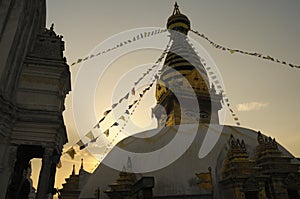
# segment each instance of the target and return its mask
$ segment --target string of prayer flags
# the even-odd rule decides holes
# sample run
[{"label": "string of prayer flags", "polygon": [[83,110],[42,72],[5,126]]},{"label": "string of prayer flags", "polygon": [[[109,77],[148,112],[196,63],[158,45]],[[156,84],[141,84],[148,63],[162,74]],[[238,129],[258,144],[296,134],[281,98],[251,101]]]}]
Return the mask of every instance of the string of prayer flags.
[{"label": "string of prayer flags", "polygon": [[[127,120],[124,115],[120,116],[119,119],[125,121],[120,129],[116,134],[105,147],[103,158],[105,157],[105,153],[106,155],[112,147],[113,144],[117,138],[120,132],[125,129],[130,117],[146,92],[147,91],[151,88],[156,80],[157,79],[154,79],[149,86],[143,90],[143,94],[139,95],[139,99],[135,100],[135,101],[127,107],[129,108],[125,110],[124,114],[126,114],[127,118]],[[96,142],[99,136],[95,137],[92,131],[89,131],[85,136],[91,140],[85,144],[81,139],[75,144],[79,146],[80,150],[81,150],[87,147],[89,143]],[[112,110],[111,108],[110,110],[108,110],[103,113],[104,117],[96,124],[94,128],[100,128],[100,124]],[[110,128],[114,127],[115,126],[119,126],[119,122],[116,122],[108,128],[104,133],[108,138],[110,134]],[[160,57],[160,60],[162,60],[168,51],[170,47],[171,38],[166,48]],[[142,78],[139,78],[138,82],[139,82],[147,75],[152,71],[154,67],[152,65],[152,68],[148,69],[146,73],[143,73],[143,74]],[[73,159],[76,153],[74,148],[72,147],[68,152]],[[123,98],[119,99],[119,103],[121,103],[124,99],[128,99],[129,97],[130,92],[128,92]],[[131,93],[135,94],[135,86],[131,91]],[[117,103],[116,103],[112,105],[112,108],[114,108],[119,104]],[[133,107],[134,107],[131,113],[128,111]],[[158,74],[155,74],[155,77],[158,78]],[[159,64],[154,65],[159,67]],[[154,73],[153,75],[152,79],[154,77]]]},{"label": "string of prayer flags", "polygon": [[300,69],[300,65],[297,65],[289,63],[285,61],[282,61],[276,58],[274,58],[269,55],[263,55],[259,53],[255,52],[249,52],[241,50],[228,48],[226,47],[220,46],[222,45],[217,44],[211,40],[203,34],[198,32],[199,31],[191,30],[192,32],[208,41],[212,46],[218,49],[222,49],[221,50],[230,52],[230,54],[237,53],[243,54],[246,55],[253,56],[270,61],[277,63],[279,63],[283,65],[289,66],[293,68],[296,68]]},{"label": "string of prayer flags", "polygon": [[[218,80],[215,80],[218,77],[213,73],[215,72],[211,71],[211,67],[208,67],[207,68],[205,59],[201,58],[200,57],[198,53],[198,52],[195,51],[198,56],[199,57],[201,62],[205,68],[208,73],[209,77],[213,79],[214,79],[213,82],[214,82],[213,86],[217,86],[216,87],[220,92],[220,93],[222,96],[222,100],[224,104],[228,107],[231,113],[231,115],[233,119],[237,126],[240,126],[240,123],[238,118],[231,108],[230,107],[229,99],[226,96],[222,87],[222,86]],[[188,41],[193,48],[193,45],[188,39]]]},{"label": "string of prayer flags", "polygon": [[109,48],[105,50],[103,50],[95,54],[92,54],[88,56],[83,59],[77,59],[77,61],[72,63],[71,66],[73,66],[82,62],[86,62],[86,61],[94,58],[100,55],[106,54],[107,53],[118,48],[131,43],[132,42],[138,41],[138,40],[142,39],[159,34],[160,34],[167,31],[167,29],[157,29],[157,30],[150,32],[152,31],[147,32],[146,34],[140,33],[132,38],[133,39],[129,39],[122,41],[124,42],[118,42],[118,44],[111,48]]},{"label": "string of prayer flags", "polygon": [[[121,128],[111,141],[106,147],[102,157],[100,158],[103,160],[105,156],[109,151],[109,149],[111,149],[114,142],[117,138],[120,132],[121,134],[122,130],[124,130],[128,122],[130,117],[133,113],[134,112],[136,107],[137,107],[138,103],[141,99],[141,97],[139,97],[139,99],[134,101],[131,105],[129,105],[128,109],[126,109],[124,113],[127,115],[127,119]],[[161,61],[169,50],[170,46],[172,40],[170,39],[164,51],[160,57],[162,59],[160,59]],[[156,76],[157,78],[153,79],[151,85],[150,83],[149,88],[150,86],[151,88],[158,77],[156,73]],[[109,130],[108,129],[105,133],[107,136],[108,138],[109,134]],[[133,109],[131,113],[128,111],[136,104]],[[97,163],[94,168],[93,171],[96,167],[97,168],[98,163]],[[124,119],[122,116],[118,119],[122,119],[122,120]],[[159,65],[155,65],[155,67],[157,66]],[[135,95],[135,91],[134,89],[134,93]],[[158,62],[159,61],[155,62],[158,63]],[[153,65],[152,68],[154,68]],[[135,90],[135,87],[134,88]]]}]

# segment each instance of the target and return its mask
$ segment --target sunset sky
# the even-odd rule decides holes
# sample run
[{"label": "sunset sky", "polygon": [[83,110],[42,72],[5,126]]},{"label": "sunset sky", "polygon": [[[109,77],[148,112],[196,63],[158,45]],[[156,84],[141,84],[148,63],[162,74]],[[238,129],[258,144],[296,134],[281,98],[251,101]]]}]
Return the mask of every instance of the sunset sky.
[{"label": "sunset sky", "polygon": [[[209,43],[194,34],[188,34],[206,49],[214,61],[221,74],[232,107],[238,115],[242,127],[258,130],[267,135],[274,137],[295,156],[300,157],[300,69],[294,69],[287,66],[245,55],[233,54],[213,48]],[[180,11],[189,17],[192,29],[202,32],[215,42],[225,46],[268,55],[289,62],[300,65],[300,41],[299,37],[300,33],[300,2],[296,0],[283,1],[279,0],[262,1],[258,0],[247,1],[233,0],[220,1],[202,0],[178,0]],[[87,55],[100,43],[115,34],[135,28],[152,27],[158,27],[165,28],[167,18],[172,14],[174,1],[150,0],[112,0],[108,1],[90,0],[47,0],[47,28],[53,23],[56,33],[63,35],[66,49],[65,54],[70,65],[79,58],[83,58]],[[161,51],[156,50],[143,50],[123,56],[113,63],[114,67],[98,84],[96,96],[96,116],[100,118],[105,110],[110,109],[112,98],[116,99],[122,96],[112,92],[117,86],[113,80],[119,80],[123,73],[130,70],[135,66],[155,62]],[[62,158],[62,168],[58,169],[57,174],[56,186],[60,187],[66,177],[71,174],[72,164],[76,164],[76,173],[80,164],[80,159],[84,157],[86,170],[90,171],[97,162],[84,151],[73,160],[65,154]],[[72,91],[67,97],[64,117],[67,127],[69,142],[65,148],[70,147],[80,139],[80,133],[76,130],[73,116],[72,99]],[[155,123],[151,120],[150,111],[154,104],[154,93],[152,90],[145,98],[141,108],[137,110],[137,115],[134,119],[135,125],[151,127]],[[77,74],[81,67],[87,67],[79,64],[71,67],[73,91]],[[33,179],[37,178],[39,160],[34,160],[34,166]],[[235,125],[229,113],[224,124]],[[135,80],[141,75],[134,73],[129,77]],[[83,116],[82,120],[89,120],[89,117]],[[139,120],[143,114],[144,119]],[[100,68],[102,63],[98,63]],[[81,100],[85,100],[84,95]]]}]

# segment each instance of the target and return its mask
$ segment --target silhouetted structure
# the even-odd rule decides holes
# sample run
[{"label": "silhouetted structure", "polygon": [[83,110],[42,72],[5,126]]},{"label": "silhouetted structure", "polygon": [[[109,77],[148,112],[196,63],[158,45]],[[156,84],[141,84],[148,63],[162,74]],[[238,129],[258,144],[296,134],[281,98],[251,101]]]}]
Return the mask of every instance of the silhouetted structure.
[{"label": "silhouetted structure", "polygon": [[83,159],[81,165],[79,172],[79,175],[75,174],[75,165],[73,165],[73,169],[72,173],[69,178],[66,179],[66,183],[64,185],[63,183],[63,188],[59,190],[61,195],[62,199],[71,199],[78,198],[81,191],[86,182],[91,174],[83,169]]},{"label": "silhouetted structure", "polygon": [[66,131],[62,115],[64,108],[64,102],[66,94],[70,91],[70,77],[69,68],[63,55],[64,47],[64,43],[61,36],[55,34],[53,24],[50,29],[45,28],[46,8],[45,0],[20,1],[8,0],[0,2],[0,31],[0,118],[0,198],[15,199],[28,198],[29,190],[28,182],[25,173],[27,173],[29,161],[34,158],[42,158],[42,163],[36,197],[38,199],[45,199],[48,195],[52,195],[55,178],[56,166],[59,160],[63,146],[67,141]]}]

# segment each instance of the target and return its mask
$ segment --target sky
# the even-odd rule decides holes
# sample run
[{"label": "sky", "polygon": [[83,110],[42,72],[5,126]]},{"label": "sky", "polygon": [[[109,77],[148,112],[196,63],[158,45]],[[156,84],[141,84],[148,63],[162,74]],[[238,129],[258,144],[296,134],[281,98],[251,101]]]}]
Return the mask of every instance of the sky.
[{"label": "sky", "polygon": [[[300,69],[294,69],[287,66],[256,58],[235,53],[233,54],[213,48],[209,43],[193,34],[189,33],[191,37],[205,48],[215,63],[222,77],[231,106],[237,114],[243,127],[252,129],[273,137],[294,155],[300,158],[300,136],[299,132],[300,110]],[[177,0],[181,12],[189,17],[192,29],[197,30],[223,46],[262,53],[296,64],[300,66],[299,45],[300,26],[299,22],[300,14],[299,10],[300,4],[299,0],[268,0],[264,1],[254,0],[250,1],[230,0],[217,1],[207,0]],[[83,58],[87,55],[99,44],[114,35],[134,28],[155,27],[165,27],[167,18],[172,14],[174,1],[160,0],[112,0],[108,1],[90,0],[47,0],[47,28],[53,23],[55,32],[64,36],[65,46],[65,55],[70,65],[79,58]],[[137,66],[155,62],[161,51],[157,50],[141,50],[136,52],[128,53],[112,63],[111,69],[98,83],[95,96],[95,105],[86,104],[87,107],[96,107],[95,115],[99,120],[104,111],[110,108],[113,99],[121,98],[122,91],[131,87],[123,87],[115,80],[119,80],[125,72],[130,78],[135,79],[139,77],[139,69],[131,73],[126,73]],[[74,109],[79,107],[72,107],[72,99],[79,72],[87,65],[70,66],[72,81],[72,90],[67,97],[64,118],[66,124],[69,142],[64,148],[68,148],[78,141],[80,136],[74,120]],[[57,170],[56,187],[60,187],[64,181],[71,173],[73,164],[76,164],[76,174],[80,164],[80,159],[84,157],[84,168],[88,171],[93,169],[97,161],[84,151],[73,160],[66,155],[62,157],[62,168]],[[150,91],[140,108],[137,112],[133,122],[138,126],[145,126],[149,128],[155,124],[151,120],[150,111],[154,104],[154,91]],[[33,178],[35,186],[38,173],[40,160],[34,160]],[[224,124],[235,125],[231,117],[227,114]],[[82,115],[82,121],[89,120],[88,116]],[[101,68],[101,59],[95,61]],[[83,94],[82,101],[88,101]],[[141,119],[141,115],[147,115]]]}]

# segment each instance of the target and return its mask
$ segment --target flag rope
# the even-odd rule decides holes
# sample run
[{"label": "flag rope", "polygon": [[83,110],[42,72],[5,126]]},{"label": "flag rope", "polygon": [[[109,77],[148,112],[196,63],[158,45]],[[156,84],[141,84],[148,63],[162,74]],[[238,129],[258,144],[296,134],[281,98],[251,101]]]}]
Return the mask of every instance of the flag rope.
[{"label": "flag rope", "polygon": [[[160,72],[158,69],[158,67],[155,67],[156,69],[151,78],[149,82],[149,87],[145,88],[139,95],[139,96],[138,100],[135,100],[136,102],[130,114],[128,114],[127,118],[125,121],[125,122],[121,128],[111,141],[106,147],[101,159],[94,167],[91,171],[92,172],[96,169],[99,164],[99,162],[101,162],[108,153],[110,148],[119,135],[125,128],[126,127],[131,116],[132,116],[140,102],[144,96],[150,89],[152,87],[159,77]],[[165,56],[169,51],[170,45],[171,47],[171,42],[172,40],[170,39],[165,49],[161,55],[158,59],[153,66],[159,66]],[[125,113],[127,111],[126,109]],[[123,116],[122,114],[121,118]]]},{"label": "flag rope", "polygon": [[230,52],[231,54],[236,53],[244,54],[245,55],[252,56],[267,60],[277,63],[289,66],[293,68],[295,68],[300,69],[300,65],[297,65],[289,63],[285,61],[280,60],[276,58],[274,58],[268,55],[264,55],[256,52],[249,52],[237,49],[233,49],[231,48],[225,47],[216,43],[211,40],[206,36],[204,34],[197,32],[199,31],[191,30],[191,32],[192,32],[204,39],[208,41],[211,45],[217,49],[221,49],[221,50]]},{"label": "flag rope", "polygon": [[[197,55],[200,59],[200,61],[204,67],[208,74],[211,80],[212,84],[222,95],[222,101],[224,105],[226,105],[230,112],[233,119],[237,126],[240,126],[241,124],[239,119],[237,116],[237,115],[230,106],[230,103],[228,98],[226,94],[225,95],[225,91],[221,84],[219,80],[217,80],[217,76],[211,69],[211,67],[208,67],[205,59],[200,57],[199,53],[193,45],[191,41],[187,38],[188,43],[189,43],[194,50]],[[210,86],[209,84],[208,86]]]},{"label": "flag rope", "polygon": [[[142,80],[148,75],[149,75],[152,70],[156,69],[151,78],[151,82],[149,86],[143,90],[143,92],[139,94],[139,98],[127,107],[129,108],[123,113],[128,115],[127,120],[124,120],[125,122],[120,130],[109,143],[106,147],[104,154],[108,153],[110,151],[108,151],[110,147],[116,139],[121,131],[126,127],[128,121],[129,121],[130,117],[134,112],[137,106],[146,92],[153,86],[155,82],[159,77],[158,75],[160,72],[158,69],[158,67],[161,63],[163,59],[168,52],[170,47],[171,42],[171,38],[163,52],[157,60],[154,65],[153,65],[149,68],[148,68],[147,72],[142,75],[142,77],[137,80],[134,84],[134,90],[141,80]],[[101,136],[94,137],[93,133],[90,131],[84,136],[89,138],[90,140],[89,142],[85,143],[81,140],[84,138],[82,138],[67,150],[61,155],[68,154],[69,154],[72,159],[74,159],[76,152],[74,148],[77,144],[79,146],[80,150],[81,150],[88,146],[89,143],[96,142],[96,140]],[[120,99],[119,102],[112,105],[112,109],[105,111],[104,116],[103,118],[99,120],[95,126],[94,125],[93,129],[98,128],[100,128],[100,123],[104,121],[106,117],[118,104],[122,102],[124,98],[128,99],[129,95],[129,91],[125,96]],[[117,122],[114,123],[114,124],[107,129],[104,133],[109,132],[109,129],[115,126],[119,126]],[[123,117],[124,119],[124,115],[122,115],[117,121],[121,118]],[[108,138],[109,134],[109,133],[105,134]],[[128,111],[132,109],[131,113]]]},{"label": "flag rope", "polygon": [[70,65],[73,66],[80,63],[86,62],[86,61],[94,58],[100,55],[102,55],[117,49],[121,47],[131,43],[134,42],[139,41],[139,40],[154,36],[158,34],[159,34],[163,33],[167,31],[167,29],[157,29],[152,31],[140,33],[132,37],[132,39],[128,39],[125,41],[120,42],[114,46],[110,48],[103,50],[102,50],[99,52],[98,53],[89,55],[84,58],[79,58]]}]

